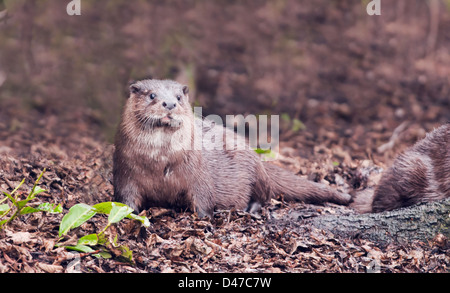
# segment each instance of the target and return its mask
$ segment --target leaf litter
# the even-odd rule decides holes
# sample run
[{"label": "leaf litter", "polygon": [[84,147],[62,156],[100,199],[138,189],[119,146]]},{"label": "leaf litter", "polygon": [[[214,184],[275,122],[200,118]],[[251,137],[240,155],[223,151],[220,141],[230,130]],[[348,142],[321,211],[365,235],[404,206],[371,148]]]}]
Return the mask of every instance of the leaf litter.
[{"label": "leaf litter", "polygon": [[[76,257],[80,258],[79,270],[83,272],[201,272],[300,272],[447,272],[450,265],[447,240],[438,235],[435,241],[423,242],[416,241],[401,245],[394,243],[384,247],[364,239],[339,239],[329,232],[302,224],[302,220],[327,214],[344,214],[352,212],[347,208],[331,204],[321,206],[283,202],[281,198],[275,199],[263,209],[260,215],[253,215],[232,209],[216,211],[212,219],[200,219],[194,213],[154,207],[140,214],[149,217],[150,227],[144,228],[139,221],[127,219],[111,227],[118,236],[117,242],[125,244],[133,254],[133,263],[123,262],[119,257],[125,252],[111,247],[109,258],[95,257],[92,252],[75,254],[55,245],[58,239],[59,225],[63,217],[71,207],[78,203],[94,204],[112,200],[111,169],[112,146],[88,137],[95,137],[84,134],[83,139],[74,133],[56,153],[43,141],[40,148],[28,156],[28,147],[19,147],[0,157],[0,186],[3,191],[10,191],[25,177],[24,190],[30,189],[42,169],[48,168],[39,186],[46,190],[36,196],[36,205],[44,203],[61,204],[64,210],[62,214],[41,213],[25,214],[8,224],[0,233],[0,272],[71,272],[75,268],[70,264]],[[324,146],[320,152],[331,157],[311,163],[306,160],[284,157],[279,162],[289,169],[294,165],[301,165],[300,173],[313,174],[328,184],[337,182],[336,177],[348,178],[343,182],[354,182],[356,174],[351,167],[336,166],[330,163],[332,152]],[[107,215],[100,215],[73,230],[77,236],[99,233],[108,221]],[[77,237],[65,239],[65,244],[76,243]]]},{"label": "leaf litter", "polygon": [[[423,57],[428,42],[417,42],[427,37],[429,22],[428,9],[417,9],[419,4],[401,8],[395,3],[385,11],[394,11],[381,26],[375,19],[362,18],[352,1],[339,1],[331,8],[325,0],[298,5],[295,1],[286,1],[284,11],[273,9],[271,2],[250,3],[254,15],[248,15],[249,6],[238,3],[227,9],[209,2],[181,12],[170,3],[153,6],[136,5],[129,7],[133,15],[158,9],[164,12],[152,17],[174,25],[161,26],[157,38],[141,38],[147,25],[135,25],[139,17],[125,18],[116,12],[117,19],[111,18],[117,27],[115,39],[106,33],[107,43],[125,39],[139,40],[114,51],[116,55],[98,54],[99,46],[74,46],[79,60],[96,59],[115,60],[116,71],[103,66],[89,66],[89,70],[74,70],[60,62],[69,49],[64,42],[58,45],[53,37],[46,43],[35,37],[29,56],[43,56],[34,60],[39,73],[26,78],[32,86],[28,89],[35,111],[17,108],[17,101],[25,104],[28,97],[7,88],[23,88],[24,76],[20,73],[25,63],[15,58],[2,58],[9,78],[2,91],[0,115],[0,191],[11,191],[25,178],[24,190],[29,190],[42,170],[48,168],[40,185],[47,191],[36,195],[37,203],[62,204],[63,214],[34,213],[20,216],[0,232],[0,272],[67,272],[77,268],[70,265],[76,256],[80,257],[82,272],[254,272],[449,272],[448,240],[440,234],[426,243],[416,241],[400,245],[394,243],[384,247],[364,239],[344,239],[302,224],[302,220],[328,214],[346,214],[348,209],[332,205],[318,206],[286,203],[274,199],[258,217],[237,211],[218,211],[211,221],[197,218],[188,212],[154,208],[147,212],[151,226],[145,230],[138,222],[128,219],[111,228],[119,235],[117,242],[126,244],[133,252],[134,266],[122,262],[115,256],[108,259],[98,258],[89,253],[75,254],[55,245],[62,217],[74,204],[83,203],[91,205],[111,200],[111,145],[107,145],[93,126],[107,107],[94,110],[84,105],[79,109],[61,106],[85,95],[85,87],[53,87],[71,80],[84,80],[85,76],[98,78],[92,98],[99,97],[99,105],[115,103],[110,97],[117,94],[117,86],[111,87],[111,80],[124,80],[128,73],[123,64],[142,64],[135,70],[148,71],[141,58],[149,51],[161,51],[156,45],[173,32],[184,37],[192,47],[190,60],[195,66],[199,103],[210,105],[209,112],[223,115],[242,112],[257,113],[267,108],[277,112],[290,111],[281,117],[291,129],[281,135],[280,164],[308,179],[343,188],[363,189],[375,185],[382,170],[393,157],[437,125],[449,119],[447,39],[441,35],[448,31],[449,18],[443,9],[436,51]],[[155,75],[163,76],[174,69],[184,71],[166,60],[186,60],[184,46],[174,46],[170,54],[156,58]],[[99,232],[108,223],[105,215],[78,226],[66,243],[75,245],[78,237]],[[53,10],[46,7],[27,10],[47,16],[38,26],[49,29],[54,25]],[[5,33],[4,46],[12,52],[21,41]],[[15,23],[13,18],[8,27],[21,30],[29,23]],[[230,39],[214,38],[218,31],[224,31]],[[90,38],[78,37],[78,44],[85,44]],[[87,25],[85,31],[80,27],[80,36],[92,31]],[[93,12],[101,20],[102,8]],[[303,38],[298,31],[306,31],[309,37]],[[255,52],[254,58],[248,58],[248,52]],[[361,25],[361,19],[365,19],[368,25]],[[106,41],[95,39],[97,45]],[[117,111],[105,111],[115,116]],[[404,128],[405,119],[411,122]]]}]

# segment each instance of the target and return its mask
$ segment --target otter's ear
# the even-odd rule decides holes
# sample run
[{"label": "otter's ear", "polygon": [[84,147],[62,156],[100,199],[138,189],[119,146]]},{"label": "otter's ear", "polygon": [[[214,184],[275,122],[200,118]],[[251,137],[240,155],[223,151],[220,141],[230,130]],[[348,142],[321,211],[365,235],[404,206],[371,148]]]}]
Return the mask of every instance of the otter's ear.
[{"label": "otter's ear", "polygon": [[129,87],[130,93],[135,94],[139,93],[141,90],[140,86],[136,83],[132,83]]},{"label": "otter's ear", "polygon": [[185,95],[187,95],[189,93],[189,89],[188,86],[183,86],[182,90]]}]

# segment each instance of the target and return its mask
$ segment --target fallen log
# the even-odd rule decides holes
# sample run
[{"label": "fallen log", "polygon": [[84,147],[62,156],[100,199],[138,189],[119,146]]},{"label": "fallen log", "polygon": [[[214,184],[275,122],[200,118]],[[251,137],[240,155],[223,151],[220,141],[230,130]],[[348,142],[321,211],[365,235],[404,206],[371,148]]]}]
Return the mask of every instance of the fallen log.
[{"label": "fallen log", "polygon": [[303,224],[308,224],[315,228],[332,232],[336,237],[357,238],[357,237],[379,243],[381,245],[386,245],[393,242],[404,243],[414,240],[426,241],[431,240],[439,233],[443,234],[445,237],[450,238],[450,197],[444,200],[425,203],[395,210],[378,213],[359,214],[355,213],[340,215],[326,215],[310,218],[303,220]]}]

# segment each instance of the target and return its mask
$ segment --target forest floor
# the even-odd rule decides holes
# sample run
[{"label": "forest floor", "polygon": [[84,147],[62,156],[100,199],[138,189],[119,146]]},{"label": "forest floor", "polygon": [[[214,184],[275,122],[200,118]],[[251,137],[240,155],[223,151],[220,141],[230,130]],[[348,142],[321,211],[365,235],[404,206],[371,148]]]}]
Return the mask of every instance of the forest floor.
[{"label": "forest floor", "polygon": [[[126,219],[110,228],[109,235],[118,235],[117,243],[127,246],[133,253],[132,262],[126,261],[120,251],[110,250],[113,257],[109,259],[99,258],[87,253],[81,255],[81,272],[360,272],[448,272],[450,265],[448,245],[441,239],[382,245],[358,237],[338,238],[329,232],[319,230],[305,224],[301,220],[324,215],[354,213],[350,208],[329,204],[320,206],[274,200],[264,208],[259,217],[235,210],[216,212],[213,219],[199,219],[194,213],[154,208],[145,213],[152,225],[146,229],[137,221]],[[111,169],[111,157],[113,146],[95,138],[95,131],[81,118],[61,122],[53,115],[34,119],[17,119],[13,121],[0,121],[0,138],[2,142],[0,161],[0,190],[11,192],[25,177],[25,183],[19,191],[23,194],[29,192],[42,169],[47,168],[39,186],[47,191],[39,194],[33,202],[33,206],[44,202],[62,204],[63,210],[62,214],[36,213],[19,216],[0,231],[0,272],[67,272],[73,269],[70,265],[75,254],[57,246],[59,225],[62,218],[75,203],[93,204],[112,200]],[[314,180],[345,190],[359,189],[371,184],[369,179],[360,177],[361,168],[375,170],[374,175],[381,169],[368,160],[362,161],[353,159],[350,155],[338,147],[331,148],[325,143],[316,146],[315,155],[308,158],[288,157],[290,147],[282,143],[281,153],[286,155],[279,161],[287,167]],[[107,219],[106,215],[98,215],[73,231],[62,242],[74,244],[73,236],[97,233],[106,225]],[[309,134],[306,132],[299,136],[292,137],[289,141],[305,144]],[[340,158],[340,164],[332,163]]]},{"label": "forest floor", "polygon": [[76,254],[54,244],[74,244],[75,237],[101,232],[107,222],[107,215],[97,215],[59,241],[59,226],[64,215],[77,203],[93,204],[112,200],[111,170],[113,146],[109,143],[123,102],[127,81],[148,73],[157,78],[186,78],[195,103],[205,108],[204,114],[279,114],[281,119],[280,156],[278,163],[300,176],[348,192],[357,192],[375,185],[383,170],[392,163],[393,158],[434,128],[450,120],[450,15],[445,8],[440,11],[439,30],[433,34],[429,27],[429,1],[386,1],[383,5],[383,16],[368,18],[362,1],[315,1],[227,1],[226,8],[217,1],[153,1],[94,1],[83,4],[83,17],[67,18],[64,1],[23,1],[28,4],[4,24],[6,33],[1,35],[0,106],[0,191],[11,192],[25,178],[18,194],[24,198],[41,172],[47,168],[38,186],[44,189],[30,204],[50,203],[61,204],[63,213],[36,213],[21,215],[0,230],[0,272],[71,272],[74,257],[81,257],[80,271],[88,272],[450,272],[449,243],[437,233],[434,239],[382,244],[362,238],[357,233],[352,237],[340,237],[308,225],[307,220],[315,217],[355,213],[351,208],[329,204],[320,206],[274,200],[257,216],[234,210],[216,212],[212,220],[200,219],[190,212],[153,208],[146,212],[151,225],[146,229],[137,221],[125,219],[107,229],[107,237],[117,236],[117,245],[125,245],[133,252],[132,262],[127,261],[119,250],[110,246],[111,259],[98,258],[91,253]]}]

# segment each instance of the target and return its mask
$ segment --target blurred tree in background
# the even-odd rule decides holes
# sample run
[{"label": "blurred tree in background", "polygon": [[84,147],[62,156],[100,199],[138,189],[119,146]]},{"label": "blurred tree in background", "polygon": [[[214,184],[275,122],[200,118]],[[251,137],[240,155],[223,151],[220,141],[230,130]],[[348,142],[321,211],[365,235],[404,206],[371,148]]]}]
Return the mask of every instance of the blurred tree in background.
[{"label": "blurred tree in background", "polygon": [[88,119],[100,127],[108,139],[112,138],[126,95],[128,81],[145,77],[176,79],[190,86],[194,103],[204,107],[204,114],[284,114],[303,123],[310,129],[328,127],[344,129],[359,124],[372,125],[381,129],[390,129],[404,120],[435,123],[442,123],[450,119],[450,24],[449,1],[391,0],[382,1],[382,16],[367,16],[365,6],[368,1],[354,0],[332,0],[303,1],[285,0],[263,1],[233,1],[171,0],[165,1],[81,0],[81,16],[67,16],[66,5],[71,1],[51,0],[2,0],[0,7],[0,112],[5,117],[34,112],[56,115],[62,121],[69,119]]}]

